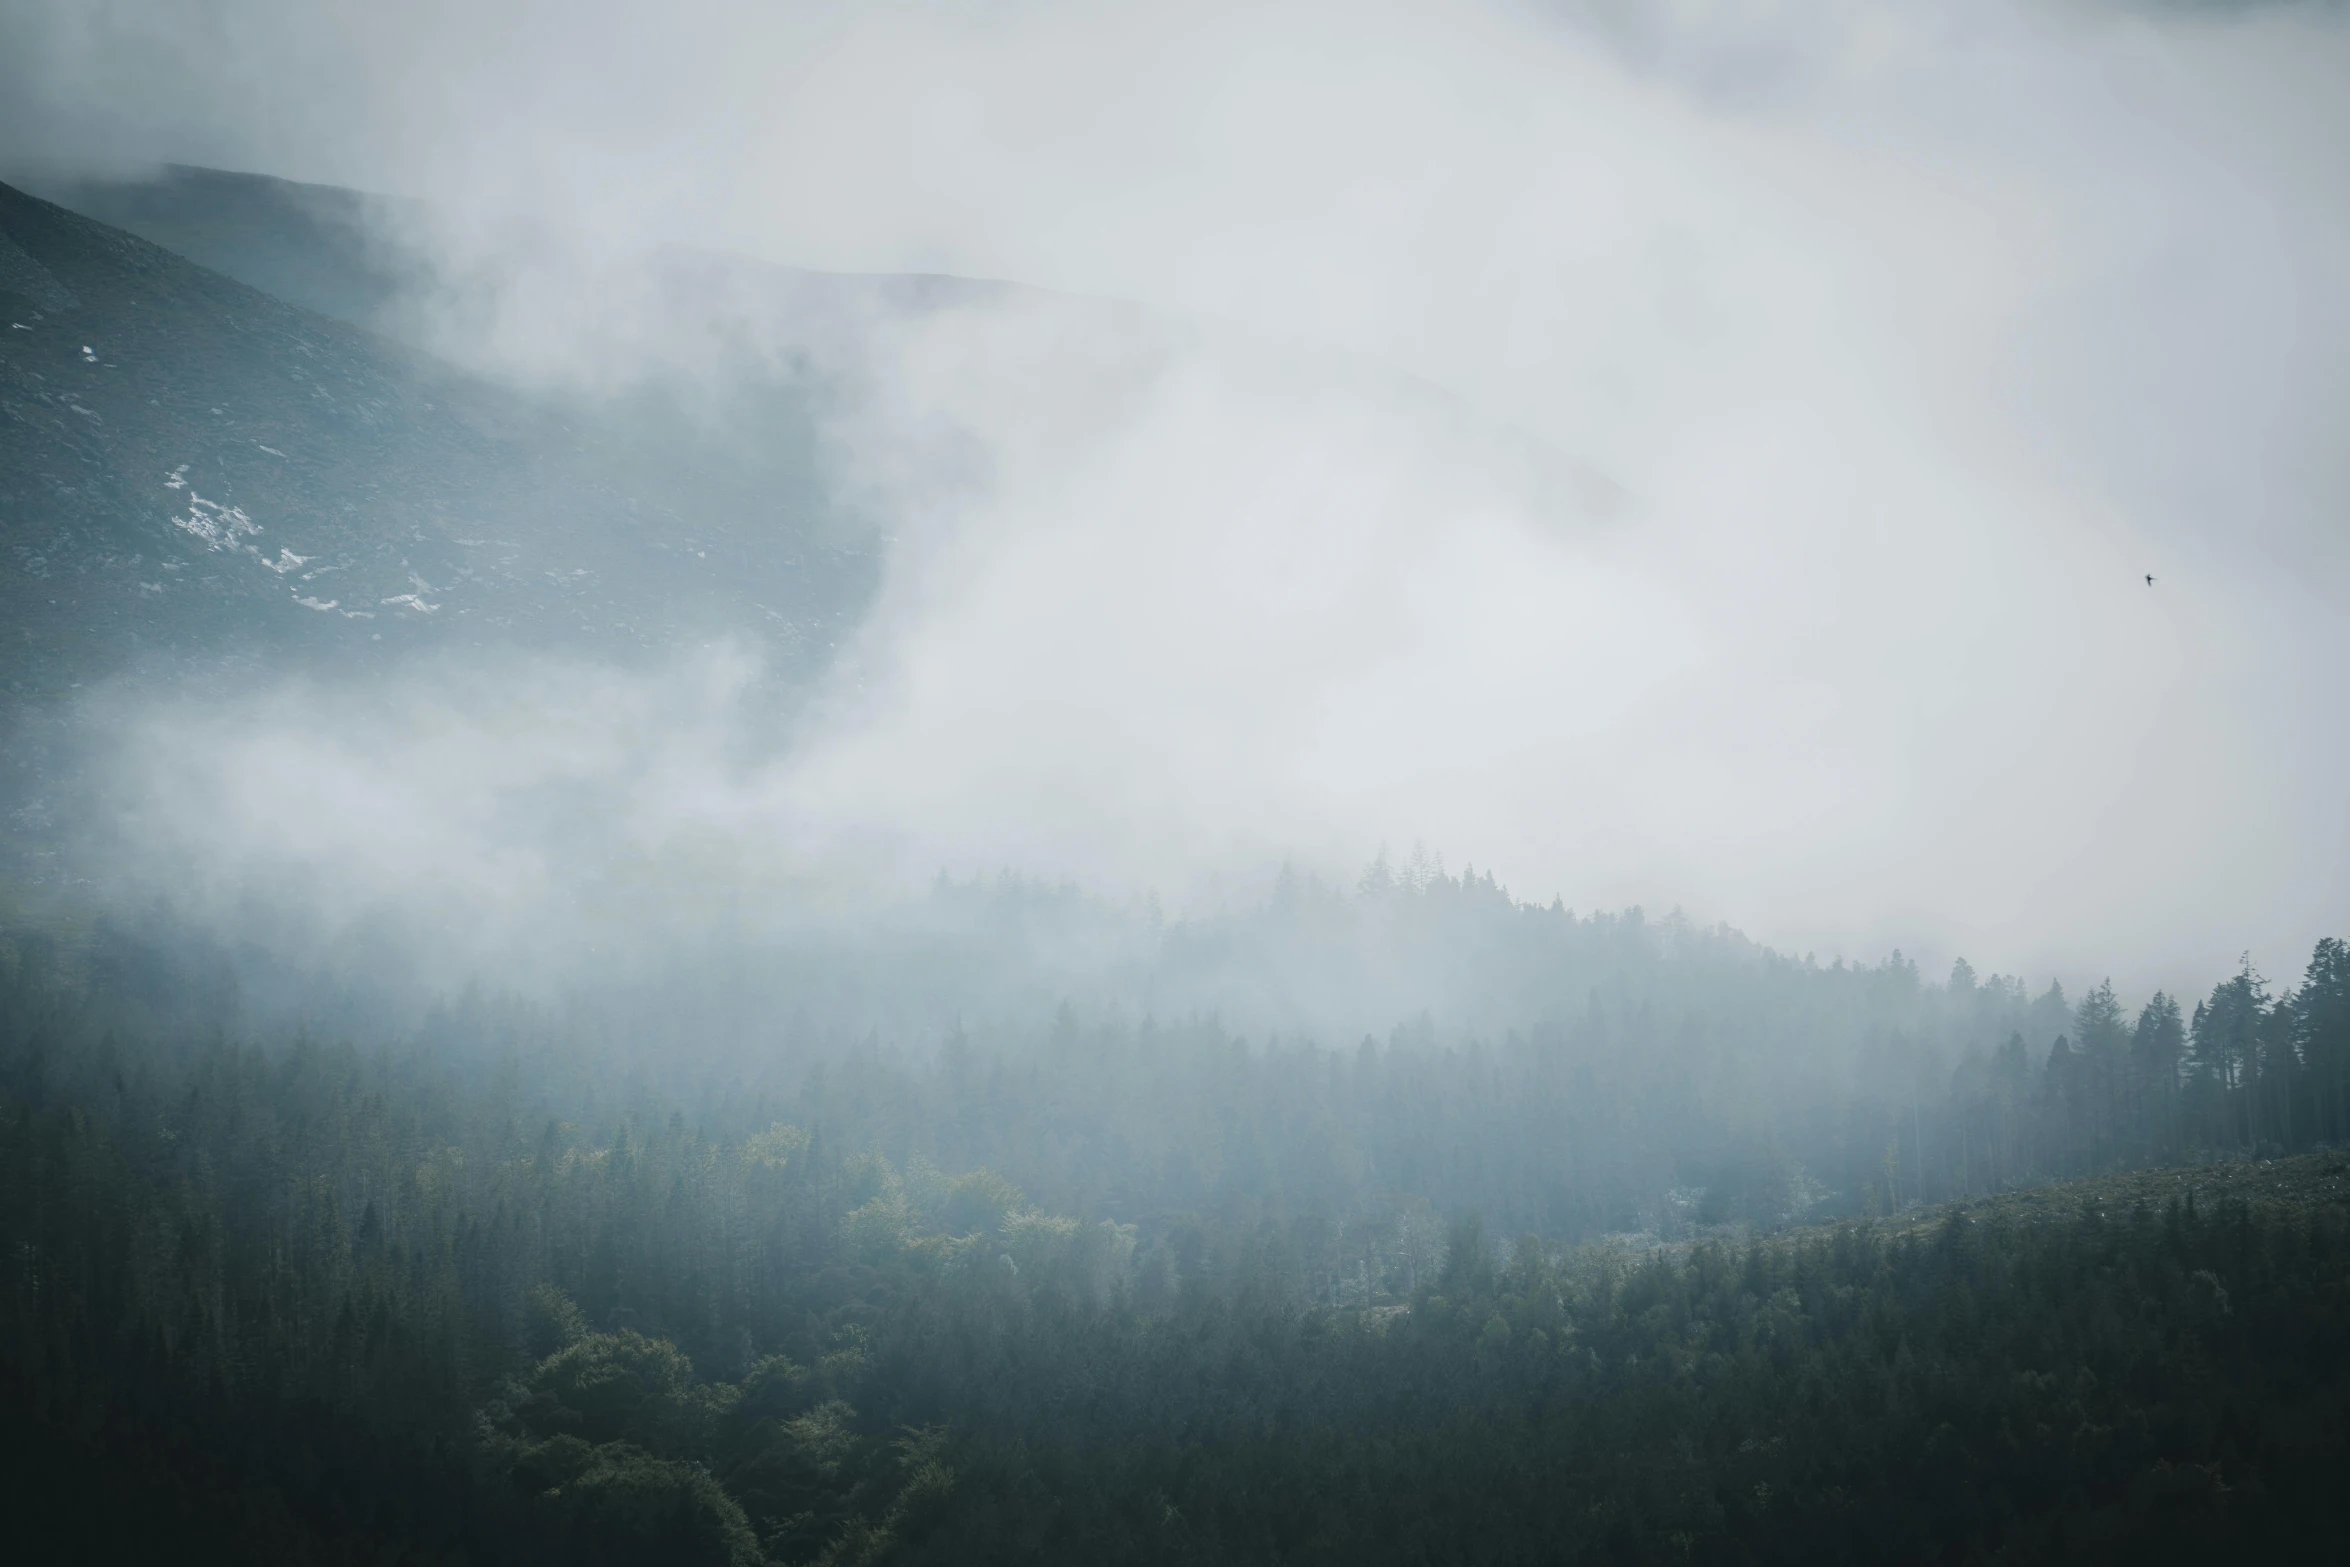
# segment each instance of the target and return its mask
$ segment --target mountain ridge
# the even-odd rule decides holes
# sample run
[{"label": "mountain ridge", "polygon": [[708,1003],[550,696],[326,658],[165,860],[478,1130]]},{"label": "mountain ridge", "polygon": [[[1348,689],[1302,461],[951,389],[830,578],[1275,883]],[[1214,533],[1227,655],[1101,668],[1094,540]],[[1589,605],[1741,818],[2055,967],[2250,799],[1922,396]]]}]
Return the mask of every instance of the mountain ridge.
[{"label": "mountain ridge", "polygon": [[516,642],[629,657],[688,636],[750,631],[807,670],[860,610],[878,573],[870,531],[844,525],[823,494],[805,389],[776,385],[768,441],[716,454],[622,404],[569,406],[502,388],[348,322],[307,310],[15,188],[0,185],[0,231],[9,245],[0,302],[0,531],[14,560],[0,602],[17,634],[0,674],[8,706],[54,696],[156,654],[201,659],[297,648],[329,659],[455,643]]}]

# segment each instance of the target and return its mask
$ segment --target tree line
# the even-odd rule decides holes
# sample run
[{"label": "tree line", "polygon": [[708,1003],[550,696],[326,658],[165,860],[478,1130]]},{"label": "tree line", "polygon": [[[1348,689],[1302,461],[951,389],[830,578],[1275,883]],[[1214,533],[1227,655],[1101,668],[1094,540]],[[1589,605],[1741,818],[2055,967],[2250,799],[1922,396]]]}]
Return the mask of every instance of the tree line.
[{"label": "tree line", "polygon": [[[2161,1559],[2224,1548],[2306,1553],[2342,1538],[2350,1256],[2340,1159],[2248,1163],[2328,1139],[2342,946],[2322,943],[2302,985],[2272,998],[2247,966],[2189,1013],[2156,997],[2125,1022],[2108,986],[2075,1003],[2007,981],[1925,986],[1899,961],[1858,970],[1760,956],[1726,936],[1613,920],[1598,935],[1635,956],[1566,1023],[1484,1044],[1416,1020],[1349,1050],[1062,1009],[1031,1035],[973,1031],[918,1059],[864,1041],[760,1077],[720,1060],[658,1063],[477,999],[393,1043],[243,1038],[223,1024],[230,983],[122,931],[0,943],[0,1374],[10,1387],[12,1515],[63,1529],[93,1561],[149,1552],[293,1561],[1807,1560],[1914,1555]],[[2219,1154],[2295,1200],[2117,1194],[2039,1220],[2002,1198],[1917,1229],[1896,1216],[1920,1199]],[[1796,1017],[1852,1032],[1794,1074],[1822,1103],[1760,1091],[1731,1048]],[[2010,1103],[1970,1093],[1972,1066],[2051,1026]]]}]

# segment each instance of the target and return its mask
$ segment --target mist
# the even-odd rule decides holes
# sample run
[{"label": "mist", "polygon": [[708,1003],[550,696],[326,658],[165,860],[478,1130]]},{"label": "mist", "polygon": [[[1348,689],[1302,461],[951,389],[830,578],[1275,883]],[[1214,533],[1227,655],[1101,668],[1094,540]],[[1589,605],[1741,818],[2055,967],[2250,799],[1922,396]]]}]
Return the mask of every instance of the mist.
[{"label": "mist", "polygon": [[[30,8],[1,23],[0,147],[54,176],[201,162],[377,191],[375,238],[407,270],[399,330],[481,375],[592,399],[645,391],[723,426],[747,377],[814,374],[827,389],[825,477],[887,540],[879,596],[814,685],[778,692],[755,639],[679,647],[642,668],[497,653],[348,684],[267,674],[203,705],[107,697],[103,874],[204,907],[294,907],[304,928],[395,918],[509,976],[558,969],[583,893],[616,865],[660,863],[658,909],[755,906],[789,922],[1004,868],[1185,914],[1260,900],[1284,861],[1338,884],[1421,841],[1537,903],[1684,910],[1798,954],[1910,954],[2147,990],[2221,969],[2247,946],[2283,965],[2346,914],[2343,727],[2329,720],[2344,631],[2350,130],[2338,94],[2350,33],[2328,7],[1911,6],[952,8],[670,9],[200,7]],[[723,253],[769,264],[1017,281],[844,323]]]},{"label": "mist", "polygon": [[2350,738],[2339,691],[2350,635],[2350,7],[2159,0],[1280,0],[1186,5],[21,0],[0,9],[0,1361],[9,1531],[90,1560],[791,1564],[2330,1560],[2350,1541]]}]

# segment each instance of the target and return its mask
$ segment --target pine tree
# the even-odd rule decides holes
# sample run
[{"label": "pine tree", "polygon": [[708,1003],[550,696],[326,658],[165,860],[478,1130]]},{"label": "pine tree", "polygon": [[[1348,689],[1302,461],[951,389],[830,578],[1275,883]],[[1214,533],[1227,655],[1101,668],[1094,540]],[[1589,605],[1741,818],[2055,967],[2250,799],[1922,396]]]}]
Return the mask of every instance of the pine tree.
[{"label": "pine tree", "polygon": [[2306,969],[2295,1011],[2299,1048],[2315,1089],[2314,1119],[2319,1136],[2335,1142],[2350,1138],[2350,943],[2331,937],[2319,940]]},{"label": "pine tree", "polygon": [[2138,1095],[2139,1146],[2147,1158],[2178,1149],[2180,1136],[2178,1121],[2179,1075],[2185,1044],[2185,1029],[2177,1003],[2159,990],[2139,1012],[2133,1031],[2130,1052],[2132,1080]]},{"label": "pine tree", "polygon": [[2222,1094],[2223,1136],[2251,1148],[2258,1136],[2253,1111],[2259,1080],[2262,1025],[2268,1008],[2267,986],[2246,955],[2237,974],[2215,986],[2208,1000],[2198,1004],[2193,1015],[2190,1037],[2191,1059],[2214,1079]]}]

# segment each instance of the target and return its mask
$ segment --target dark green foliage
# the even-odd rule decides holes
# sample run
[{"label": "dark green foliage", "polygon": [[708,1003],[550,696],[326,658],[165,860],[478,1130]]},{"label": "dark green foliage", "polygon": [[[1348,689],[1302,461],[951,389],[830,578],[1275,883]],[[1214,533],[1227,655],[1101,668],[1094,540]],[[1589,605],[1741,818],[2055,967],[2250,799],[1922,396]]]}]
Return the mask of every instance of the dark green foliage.
[{"label": "dark green foliage", "polygon": [[757,1567],[764,1559],[740,1507],[704,1469],[688,1462],[659,1459],[617,1443],[592,1450],[581,1445],[580,1462],[539,1494],[535,1517],[561,1559],[604,1567]]},{"label": "dark green foliage", "polygon": [[1894,1238],[1859,1229],[1636,1262],[1607,1253],[1457,1262],[1401,1316],[1300,1313],[1253,1317],[1223,1308],[1100,1330],[1097,1342],[1068,1346],[1068,1323],[1039,1324],[1011,1339],[960,1423],[1010,1425],[1021,1437],[970,1444],[938,1558],[1550,1560],[1554,1559],[1879,1560],[1977,1554],[2102,1559],[2312,1550],[2350,1526],[2330,1473],[2350,1449],[2350,1242],[2337,1178],[2331,1205],[2286,1216],[2153,1210],[2037,1226],[1955,1212],[1932,1234]]},{"label": "dark green foliage", "polygon": [[[13,1414],[5,1507],[67,1560],[643,1562],[2167,1560],[2330,1555],[2350,1536],[2350,1170],[2334,1155],[2134,1175],[1778,1234],[1803,1171],[1766,1136],[1691,1161],[1714,1234],[1674,1246],[1577,1243],[1566,1225],[1508,1239],[1409,1192],[1328,1208],[1271,1200],[1188,1210],[1141,1182],[1129,1219],[1037,1209],[1006,1175],[905,1157],[767,1118],[687,1115],[642,1089],[583,1124],[556,1069],[294,1042],[263,1050],[172,1025],[165,984],[124,1025],[120,973],[16,944],[0,988],[0,1370]],[[2066,1022],[2080,1162],[2130,1131],[2113,1107],[2183,1042],[2176,1009],[2128,1024],[2095,992]],[[2289,1012],[2267,1002],[2252,1033],[2255,1069],[2294,1077],[2296,1114],[2319,1114],[2340,951],[2323,946]],[[1011,1122],[1042,1114],[1006,1088],[986,1102]]]},{"label": "dark green foliage", "polygon": [[731,1388],[724,1397],[695,1384],[692,1365],[674,1344],[626,1329],[618,1333],[584,1335],[541,1362],[530,1379],[528,1399],[516,1411],[526,1424],[544,1428],[541,1434],[572,1433],[598,1445],[627,1441],[661,1455],[697,1451],[706,1447],[711,1430],[734,1401]]}]

